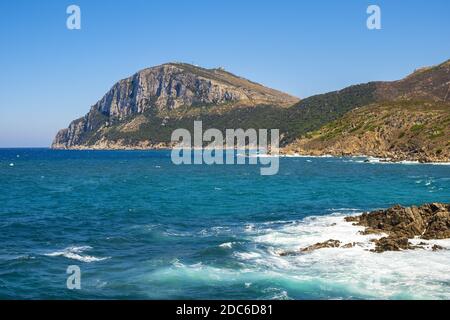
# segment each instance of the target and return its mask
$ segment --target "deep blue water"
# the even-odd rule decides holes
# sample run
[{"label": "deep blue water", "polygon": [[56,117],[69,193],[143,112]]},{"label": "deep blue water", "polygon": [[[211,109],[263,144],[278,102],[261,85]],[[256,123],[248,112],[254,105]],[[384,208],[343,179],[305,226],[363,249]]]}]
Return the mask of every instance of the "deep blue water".
[{"label": "deep blue water", "polygon": [[[28,299],[53,298],[71,298],[204,299],[271,299],[450,298],[450,261],[446,252],[424,252],[375,254],[362,249],[326,249],[297,257],[280,257],[276,251],[298,246],[304,242],[330,238],[330,234],[351,236],[347,228],[331,222],[344,215],[397,204],[410,205],[428,202],[448,202],[450,198],[450,165],[432,165],[377,164],[342,158],[281,158],[279,174],[272,176],[261,176],[257,165],[172,165],[169,151],[56,151],[44,149],[0,149],[0,298]],[[66,286],[66,267],[77,264],[81,269],[81,290],[68,290]],[[424,277],[420,270],[424,262],[429,269]]]}]

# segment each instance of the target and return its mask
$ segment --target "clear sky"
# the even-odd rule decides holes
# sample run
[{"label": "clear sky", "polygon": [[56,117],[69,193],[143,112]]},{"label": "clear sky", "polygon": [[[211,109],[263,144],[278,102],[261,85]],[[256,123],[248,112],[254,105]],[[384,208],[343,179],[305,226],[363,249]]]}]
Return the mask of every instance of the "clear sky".
[{"label": "clear sky", "polygon": [[[222,66],[229,71],[265,85],[302,97],[338,89],[353,84],[376,80],[395,80],[407,75],[417,67],[436,64],[450,58],[450,0],[409,1],[347,0],[343,1],[259,0],[170,0],[113,0],[109,1],[91,0],[58,0],[0,1],[0,147],[49,146],[56,132],[87,112],[117,80],[124,78],[143,68],[171,61],[182,61],[208,67]],[[74,3],[81,7],[81,30],[67,30],[66,25],[66,7]],[[366,9],[372,3],[381,7],[381,30],[369,30],[366,26]]]}]

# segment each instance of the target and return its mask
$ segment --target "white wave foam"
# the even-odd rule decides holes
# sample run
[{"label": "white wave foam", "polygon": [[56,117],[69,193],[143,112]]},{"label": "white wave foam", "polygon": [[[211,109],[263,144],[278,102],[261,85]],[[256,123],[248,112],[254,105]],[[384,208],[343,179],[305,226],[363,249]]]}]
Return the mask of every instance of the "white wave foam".
[{"label": "white wave foam", "polygon": [[233,245],[233,243],[231,242],[225,242],[227,243],[223,243],[218,246],[222,248],[231,249]]},{"label": "white wave foam", "polygon": [[286,290],[282,290],[278,288],[274,287],[270,287],[268,288],[263,290],[263,292],[268,294],[268,296],[266,297],[264,297],[264,299],[275,300],[291,300],[291,299],[288,295],[287,291]]},{"label": "white wave foam", "polygon": [[[290,158],[331,158],[336,156],[327,154],[323,155],[304,155],[295,153],[293,154],[282,154],[278,155],[281,157]],[[335,157],[337,158],[339,158],[340,157]]]},{"label": "white wave foam", "polygon": [[89,263],[91,262],[95,262],[105,260],[111,258],[109,257],[101,257],[101,258],[93,256],[85,255],[80,255],[85,251],[90,250],[93,248],[89,246],[72,246],[67,248],[66,248],[61,251],[57,251],[44,254],[46,256],[54,257],[57,256],[63,256],[69,259],[71,259]]},{"label": "white wave foam", "polygon": [[[325,290],[345,292],[351,296],[364,298],[403,299],[450,299],[450,239],[440,240],[433,240],[411,239],[412,244],[426,243],[425,249],[409,250],[394,252],[375,253],[370,251],[374,246],[372,239],[378,238],[383,235],[361,235],[362,227],[356,226],[344,220],[345,214],[332,214],[327,216],[311,217],[274,229],[260,230],[249,237],[255,245],[244,252],[237,252],[233,255],[248,267],[269,270],[280,273],[287,277],[292,277],[301,282],[308,281],[325,283]],[[341,244],[356,243],[353,248],[325,248],[306,253],[288,256],[280,256],[280,252],[295,251],[318,242],[322,242],[331,239],[340,240]],[[434,252],[430,249],[435,245],[443,246],[444,250]]]},{"label": "white wave foam", "polygon": [[[174,284],[173,291],[181,285],[195,288],[201,285],[223,287],[236,286],[242,289],[242,295],[246,297],[272,299],[282,299],[310,297],[328,299],[450,299],[450,240],[433,240],[411,239],[412,244],[425,243],[425,249],[409,250],[394,252],[375,253],[370,251],[374,246],[373,239],[383,235],[364,235],[360,233],[364,228],[345,221],[344,216],[359,214],[361,210],[354,208],[329,209],[334,213],[323,216],[308,217],[300,221],[278,221],[248,224],[240,228],[240,235],[246,239],[237,246],[232,242],[221,243],[220,247],[232,251],[232,258],[236,264],[224,266],[204,262],[185,264],[176,259],[169,266],[158,269],[146,275],[146,280],[154,284],[167,287],[170,282]],[[355,243],[353,248],[325,248],[305,253],[283,256],[279,253],[289,251],[297,251],[301,248],[331,239],[339,240],[342,244]],[[431,251],[434,244],[444,247],[443,251]]]},{"label": "white wave foam", "polygon": [[362,156],[358,157],[350,157],[353,158],[359,158],[363,157],[363,159],[351,159],[350,162],[361,163],[382,164],[395,164],[414,165],[450,165],[450,162],[427,162],[423,163],[415,160],[410,160],[394,161],[390,158],[382,158],[367,156]]},{"label": "white wave foam", "polygon": [[282,246],[290,250],[294,250],[331,239],[339,240],[343,243],[357,243],[357,246],[366,249],[371,249],[375,246],[371,240],[382,237],[384,235],[363,235],[359,232],[364,230],[364,227],[353,226],[352,224],[345,221],[343,217],[349,214],[334,213],[330,215],[319,217],[308,217],[301,221],[295,222],[289,225],[286,225],[279,229],[270,231],[254,237],[254,242],[261,243],[268,245]]},{"label": "white wave foam", "polygon": [[254,231],[255,227],[254,224],[247,224],[245,227],[245,232],[250,232]]}]

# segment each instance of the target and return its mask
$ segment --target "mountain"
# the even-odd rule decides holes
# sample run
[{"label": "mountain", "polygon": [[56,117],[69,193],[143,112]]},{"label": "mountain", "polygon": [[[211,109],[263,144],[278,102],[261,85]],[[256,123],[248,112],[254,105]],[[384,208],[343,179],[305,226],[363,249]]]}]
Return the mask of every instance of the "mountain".
[{"label": "mountain", "polygon": [[[162,123],[172,116],[177,116],[204,108],[224,108],[228,110],[237,107],[252,107],[260,105],[269,105],[279,107],[290,106],[299,99],[289,95],[234,75],[220,68],[214,69],[206,69],[183,63],[169,63],[139,71],[130,77],[117,82],[96,104],[92,106],[88,114],[83,117],[72,122],[67,129],[59,131],[52,145],[53,148],[81,148],[96,147],[101,148],[111,146],[125,147],[129,145],[137,146],[140,142],[149,145],[170,140],[170,136],[165,135],[164,139],[158,138],[161,134],[143,137],[143,141],[134,141],[132,132],[139,131],[140,126],[145,125],[155,126],[157,132]],[[119,136],[119,140],[111,140],[107,138],[115,134]],[[121,131],[125,139],[120,139]]]},{"label": "mountain", "polygon": [[450,104],[442,102],[422,101],[393,101],[373,104],[352,110],[337,120],[331,122],[317,130],[308,133],[294,142],[285,147],[284,152],[291,153],[314,155],[323,155],[328,154],[337,156],[348,155],[365,155],[391,159],[395,161],[410,160],[424,162],[450,161]]},{"label": "mountain", "polygon": [[[446,142],[448,123],[444,122],[450,101],[450,60],[436,66],[419,69],[403,79],[389,82],[378,81],[355,85],[336,91],[317,95],[301,100],[234,75],[222,69],[206,69],[182,63],[171,63],[143,70],[128,78],[120,81],[98,102],[94,105],[86,116],[72,122],[68,128],[60,131],[52,144],[52,148],[75,149],[138,149],[166,147],[170,145],[171,132],[178,128],[192,129],[194,120],[203,120],[203,129],[216,128],[223,131],[228,128],[276,128],[280,129],[282,152],[310,154],[368,154],[376,156],[391,155],[399,158],[447,159],[448,149]],[[352,144],[355,140],[349,133],[359,136],[359,145],[364,146],[365,141],[373,130],[391,133],[383,134],[364,147],[339,147]],[[409,134],[411,120],[425,130],[415,129],[413,136]],[[430,134],[433,127],[436,122],[436,134]],[[383,113],[383,120],[374,118]],[[376,144],[380,144],[379,148],[371,148]],[[392,121],[399,118],[403,122]]]},{"label": "mountain", "polygon": [[[328,98],[318,96],[312,98],[322,100],[315,103],[314,112],[319,113],[331,112],[330,120],[319,128],[311,130],[288,142],[283,152],[292,153],[322,155],[326,154],[339,155],[368,155],[396,160],[439,161],[450,161],[450,142],[448,138],[450,134],[450,60],[436,66],[419,69],[402,80],[390,82],[374,82],[362,85],[365,102],[352,100],[348,103],[338,103],[345,96],[342,91],[324,95]],[[298,103],[298,108],[309,109],[312,104],[305,104],[306,99]],[[333,118],[337,113],[343,113],[341,117]],[[350,96],[355,99],[354,91]],[[344,90],[355,90],[350,87]],[[338,110],[333,109],[339,104]]]},{"label": "mountain", "polygon": [[308,131],[312,131],[331,121],[336,120],[350,110],[377,102],[405,100],[408,101],[420,100],[427,101],[450,101],[450,94],[449,90],[450,82],[450,60],[433,67],[423,68],[417,70],[406,78],[396,81],[385,82],[381,81],[355,85],[337,91],[316,95],[302,100],[290,108],[289,122],[293,122],[288,126],[294,131],[287,134],[285,144],[290,143],[300,135]]}]

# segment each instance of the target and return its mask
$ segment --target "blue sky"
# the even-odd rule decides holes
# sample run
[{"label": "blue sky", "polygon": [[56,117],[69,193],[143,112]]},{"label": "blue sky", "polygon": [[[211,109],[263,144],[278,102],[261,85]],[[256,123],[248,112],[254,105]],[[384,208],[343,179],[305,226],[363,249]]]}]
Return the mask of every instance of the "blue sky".
[{"label": "blue sky", "polygon": [[[182,61],[208,67],[222,66],[236,74],[300,97],[304,97],[342,88],[349,85],[374,80],[394,80],[405,76],[417,67],[436,64],[450,58],[450,0],[410,1],[378,1],[350,0],[346,1],[254,0],[199,0],[183,1],[121,0],[107,1],[53,0],[35,1],[0,1],[0,147],[49,146],[58,129],[66,127],[70,121],[83,115],[118,80],[128,76],[143,68],[171,61]],[[382,15],[382,30],[368,30],[366,26],[366,7],[371,4],[380,5]],[[71,3],[81,7],[81,30],[67,30],[66,25],[66,9]]]}]

